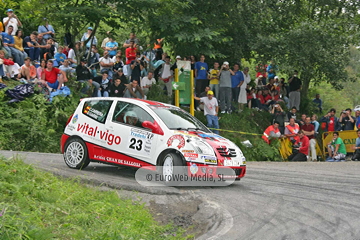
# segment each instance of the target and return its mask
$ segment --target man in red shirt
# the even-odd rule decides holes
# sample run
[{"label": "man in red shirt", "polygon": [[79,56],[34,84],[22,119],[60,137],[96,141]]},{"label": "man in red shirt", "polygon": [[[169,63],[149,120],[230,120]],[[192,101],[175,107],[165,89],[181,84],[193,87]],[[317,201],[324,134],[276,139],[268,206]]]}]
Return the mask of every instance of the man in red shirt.
[{"label": "man in red shirt", "polygon": [[266,129],[265,130],[262,137],[265,142],[269,144],[270,144],[271,137],[272,138],[278,138],[282,137],[281,133],[279,129],[279,123],[278,121],[274,121],[273,125],[271,125]]},{"label": "man in red shirt", "polygon": [[324,131],[326,132],[328,131],[331,132],[338,131],[342,128],[341,127],[339,123],[338,119],[335,115],[336,111],[333,107],[327,114],[320,119],[320,123],[321,122],[327,123],[326,124]]},{"label": "man in red shirt", "polygon": [[126,65],[131,64],[132,61],[136,59],[136,55],[137,49],[134,45],[135,45],[135,41],[134,40],[130,40],[130,47],[127,48],[125,52],[126,58]]},{"label": "man in red shirt", "polygon": [[305,124],[301,126],[301,130],[303,130],[304,134],[309,138],[311,158],[310,161],[317,161],[316,148],[316,146],[315,131],[313,123],[312,125],[310,117],[306,117],[305,120]]},{"label": "man in red shirt", "polygon": [[[55,89],[59,89],[62,87],[63,83],[68,81],[67,77],[65,72],[60,70],[61,69],[55,68],[53,66],[53,61],[48,59],[46,67],[42,74],[41,79],[42,83],[46,85],[51,88]],[[57,75],[61,74],[60,75],[60,76]]]},{"label": "man in red shirt", "polygon": [[300,130],[299,133],[300,140],[299,145],[299,147],[297,147],[293,148],[293,153],[288,158],[288,160],[293,161],[307,161],[307,156],[309,149],[309,140],[302,130]]}]

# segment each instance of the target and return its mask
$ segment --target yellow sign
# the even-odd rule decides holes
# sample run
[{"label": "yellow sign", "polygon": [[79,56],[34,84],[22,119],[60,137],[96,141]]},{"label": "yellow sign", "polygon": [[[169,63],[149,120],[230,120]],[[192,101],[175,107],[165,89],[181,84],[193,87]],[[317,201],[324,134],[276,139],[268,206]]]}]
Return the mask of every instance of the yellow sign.
[{"label": "yellow sign", "polygon": [[[339,136],[343,141],[345,145],[347,153],[351,153],[355,151],[352,148],[355,144],[357,136],[357,131],[353,130],[348,130],[346,131],[339,131]],[[325,132],[322,137],[323,141],[323,150],[325,153],[325,150],[333,138],[333,132]]]}]

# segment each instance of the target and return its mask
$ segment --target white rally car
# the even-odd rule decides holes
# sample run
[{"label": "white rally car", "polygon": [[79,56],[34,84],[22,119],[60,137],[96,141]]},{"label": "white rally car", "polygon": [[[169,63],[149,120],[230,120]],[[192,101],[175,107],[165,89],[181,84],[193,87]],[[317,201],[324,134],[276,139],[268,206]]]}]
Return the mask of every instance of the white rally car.
[{"label": "white rally car", "polygon": [[201,122],[182,109],[171,105],[158,102],[137,99],[104,97],[105,98],[88,98],[82,99],[74,113],[69,119],[61,139],[61,150],[64,156],[65,163],[71,168],[85,168],[91,161],[112,164],[128,166],[140,168],[145,167],[156,170],[157,166],[162,166],[163,171],[171,174],[174,166],[188,166],[192,174],[203,174],[216,174],[229,167],[235,171],[235,177],[237,181],[246,174],[246,162],[242,151],[231,141],[213,133]]}]

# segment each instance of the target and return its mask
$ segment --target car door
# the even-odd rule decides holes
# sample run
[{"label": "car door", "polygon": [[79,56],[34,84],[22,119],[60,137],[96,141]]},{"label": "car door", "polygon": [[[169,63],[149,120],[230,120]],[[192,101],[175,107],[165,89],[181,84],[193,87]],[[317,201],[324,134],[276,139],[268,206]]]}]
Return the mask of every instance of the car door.
[{"label": "car door", "polygon": [[131,157],[156,165],[156,157],[154,157],[155,150],[158,138],[158,135],[153,133],[150,129],[142,127],[142,123],[145,121],[149,121],[153,123],[154,121],[153,117],[145,110],[141,107],[135,104],[119,100],[116,104],[115,108],[112,114],[112,118],[106,123],[106,127],[115,137],[117,136],[121,137],[121,143],[109,146],[109,148]]},{"label": "car door", "polygon": [[106,132],[105,123],[108,116],[109,110],[113,102],[112,100],[89,99],[85,101],[83,107],[77,117],[75,130],[77,133],[76,135],[80,136],[86,143],[88,147],[89,157],[96,160],[105,160],[102,156],[103,147],[106,147],[106,140],[103,133]]}]

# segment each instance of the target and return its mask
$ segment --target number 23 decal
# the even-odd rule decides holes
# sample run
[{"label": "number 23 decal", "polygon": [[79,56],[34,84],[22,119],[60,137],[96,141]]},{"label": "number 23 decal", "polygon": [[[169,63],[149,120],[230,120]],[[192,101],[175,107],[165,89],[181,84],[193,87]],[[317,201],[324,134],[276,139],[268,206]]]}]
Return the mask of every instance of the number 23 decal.
[{"label": "number 23 decal", "polygon": [[142,147],[142,145],[143,141],[139,139],[140,140],[136,140],[135,138],[132,138],[130,141],[131,144],[130,144],[129,148],[139,150],[137,151],[141,151]]}]

